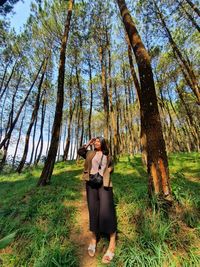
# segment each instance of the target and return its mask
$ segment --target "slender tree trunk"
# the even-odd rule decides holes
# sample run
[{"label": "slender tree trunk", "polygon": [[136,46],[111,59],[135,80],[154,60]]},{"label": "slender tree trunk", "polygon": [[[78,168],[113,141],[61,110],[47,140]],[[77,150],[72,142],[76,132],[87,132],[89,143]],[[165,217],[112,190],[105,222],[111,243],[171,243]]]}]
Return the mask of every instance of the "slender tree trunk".
[{"label": "slender tree trunk", "polygon": [[38,71],[32,84],[31,85],[29,90],[20,107],[18,111],[17,112],[16,116],[11,125],[9,130],[6,134],[3,140],[1,141],[0,145],[0,149],[2,148],[8,139],[10,139],[12,132],[17,122],[19,117],[26,102],[33,88],[36,81],[41,70],[44,63],[44,61],[43,61]]},{"label": "slender tree trunk", "polygon": [[[189,138],[189,145],[187,144],[188,151],[191,152],[192,148],[191,144],[193,143],[191,137],[191,133],[186,129],[188,128],[183,126],[182,128],[184,133],[184,140],[186,136]],[[174,106],[172,102],[171,96],[169,92],[169,89],[168,91],[168,95],[170,103],[171,106],[173,111],[176,116],[177,120],[178,118],[179,125],[181,125],[181,120],[177,112],[176,111]]]},{"label": "slender tree trunk", "polygon": [[187,0],[186,1],[191,7],[193,11],[195,11],[198,16],[200,16],[200,11],[197,6],[197,5],[192,2],[193,1]]},{"label": "slender tree trunk", "polygon": [[116,137],[117,141],[116,150],[116,154],[119,155],[120,153],[120,143],[121,145],[120,133],[119,128],[120,128],[119,124],[120,126],[120,112],[119,101],[119,97],[117,91],[117,85],[115,81],[114,86],[114,90],[116,102]]},{"label": "slender tree trunk", "polygon": [[39,162],[42,154],[43,148],[43,143],[44,145],[43,138],[43,131],[45,118],[46,110],[46,100],[44,97],[42,105],[42,113],[41,122],[40,131],[40,135],[38,143],[40,142],[40,148],[38,156],[34,163],[36,166]]},{"label": "slender tree trunk", "polygon": [[7,63],[5,68],[3,76],[1,81],[0,88],[0,93],[1,93],[4,83],[7,72],[7,69],[9,65],[9,63]]},{"label": "slender tree trunk", "polygon": [[106,80],[106,76],[105,59],[105,47],[104,49],[101,45],[99,48],[99,54],[101,66],[101,81],[103,97],[103,102],[105,117],[104,137],[104,138],[108,140],[109,122],[109,103],[107,87]]},{"label": "slender tree trunk", "polygon": [[79,95],[79,103],[80,113],[81,127],[81,131],[80,142],[79,147],[81,147],[83,143],[84,127],[83,109],[83,104],[82,93],[80,84],[79,75],[77,67],[76,68],[76,76],[77,84]]},{"label": "slender tree trunk", "polygon": [[16,145],[14,154],[12,163],[12,167],[13,169],[15,165],[15,161],[16,157],[19,144],[21,137],[21,135],[23,127],[24,121],[26,114],[26,108],[25,106],[24,114],[22,118],[19,130],[18,137]]},{"label": "slender tree trunk", "polygon": [[44,63],[44,69],[39,83],[38,90],[35,102],[34,108],[32,114],[31,119],[26,135],[25,141],[25,145],[23,153],[22,158],[16,170],[19,173],[21,173],[22,170],[26,161],[26,160],[28,153],[29,144],[30,136],[32,129],[32,128],[37,117],[40,104],[40,99],[42,87],[46,70],[47,66],[48,58],[47,58]]},{"label": "slender tree trunk", "polygon": [[192,16],[187,10],[184,6],[182,2],[179,3],[183,11],[191,22],[194,27],[200,32],[200,28],[198,24],[197,24],[195,20]]},{"label": "slender tree trunk", "polygon": [[60,153],[61,145],[62,131],[62,127],[63,129],[62,124],[61,122],[60,134],[59,138],[58,147],[57,160],[55,161],[59,162],[60,158]]},{"label": "slender tree trunk", "polygon": [[50,116],[49,114],[48,128],[48,137],[47,144],[46,153],[46,157],[47,157],[49,149],[50,143],[51,129],[50,124],[51,126],[51,121]]},{"label": "slender tree trunk", "polygon": [[[31,153],[30,162],[29,161],[30,165],[31,165],[34,160],[33,159],[33,155],[34,157],[35,158],[36,158],[37,152],[37,145],[35,150],[35,138],[37,126],[37,117],[36,117],[33,128],[33,132],[32,143],[32,149]],[[34,154],[35,152],[35,156]]]},{"label": "slender tree trunk", "polygon": [[93,100],[93,89],[92,74],[92,69],[90,59],[88,61],[89,70],[89,74],[90,90],[90,107],[89,111],[88,124],[88,131],[89,139],[90,141],[92,137],[91,132],[91,120],[92,116]]},{"label": "slender tree trunk", "polygon": [[16,60],[11,72],[10,77],[9,75],[8,81],[7,81],[3,90],[0,95],[0,100],[1,100],[5,92],[8,87],[14,73],[18,62],[18,60]]},{"label": "slender tree trunk", "polygon": [[[5,130],[3,124],[4,119],[3,121],[3,119],[5,114],[4,110],[5,112],[5,109],[6,101],[9,95],[9,90],[7,90],[6,93],[6,95],[5,95],[1,109],[1,115],[0,126],[1,124],[0,129],[0,140],[2,140],[3,136],[3,130]],[[7,128],[4,135],[6,135],[8,129]]]},{"label": "slender tree trunk", "polygon": [[139,97],[140,103],[141,113],[141,121],[142,129],[144,129],[144,133],[146,141],[147,153],[147,167],[149,178],[149,196],[155,195],[165,199],[171,200],[171,190],[169,180],[168,162],[164,140],[162,130],[156,95],[154,82],[152,70],[150,62],[150,58],[145,47],[144,46],[130,14],[127,8],[124,0],[117,0],[117,1],[125,28],[129,37],[130,42],[135,55],[136,60],[138,67],[140,80],[141,90],[141,97]]},{"label": "slender tree trunk", "polygon": [[[64,150],[63,160],[66,161],[67,161],[69,151],[71,140],[71,133],[72,123],[73,113],[76,105],[75,103],[73,108],[72,101],[72,76],[70,77],[69,92],[69,98],[70,96],[69,103],[69,117],[68,126],[67,135],[66,144]],[[75,102],[76,104],[76,101]]]},{"label": "slender tree trunk", "polygon": [[52,133],[51,143],[42,173],[38,182],[38,186],[43,185],[49,184],[53,170],[57,153],[60,133],[60,129],[62,120],[63,107],[64,93],[64,81],[65,67],[66,47],[70,28],[70,24],[73,6],[74,0],[69,0],[69,4],[67,18],[65,24],[65,28],[64,33],[62,39],[60,54],[59,70],[58,79],[57,101]]},{"label": "slender tree trunk", "polygon": [[160,11],[158,6],[155,1],[156,0],[153,0],[154,4],[156,8],[158,17],[162,23],[164,29],[171,45],[180,61],[183,65],[190,79],[191,83],[191,88],[193,92],[197,99],[197,102],[200,106],[200,89],[198,84],[197,79],[194,73],[192,67],[191,69],[191,64],[188,64],[188,63],[183,56],[180,50],[174,40],[167,26],[162,13]]},{"label": "slender tree trunk", "polygon": [[[109,93],[109,101],[110,111],[110,115],[111,121],[110,119],[111,125],[111,127],[113,131],[113,149],[112,148],[111,146],[111,151],[113,150],[113,157],[114,161],[117,161],[118,157],[118,152],[117,135],[117,128],[115,116],[114,111],[113,101],[112,94],[113,96],[112,86],[113,88],[112,81],[111,73],[112,65],[111,58],[110,41],[108,38],[108,34],[107,36],[107,41],[109,45],[108,46],[108,75]],[[112,144],[111,140],[110,139],[110,144]],[[112,134],[112,131],[110,131],[111,132]]]},{"label": "slender tree trunk", "polygon": [[[21,76],[20,76],[16,86],[15,91],[12,97],[11,105],[11,109],[10,111],[8,120],[5,132],[5,136],[6,135],[8,131],[12,124],[13,120],[14,110],[15,99],[21,80]],[[2,154],[4,154],[2,159],[0,163],[0,170],[2,170],[4,165],[6,161],[7,153],[10,141],[6,140],[8,141],[4,144],[3,149],[4,153]]]}]

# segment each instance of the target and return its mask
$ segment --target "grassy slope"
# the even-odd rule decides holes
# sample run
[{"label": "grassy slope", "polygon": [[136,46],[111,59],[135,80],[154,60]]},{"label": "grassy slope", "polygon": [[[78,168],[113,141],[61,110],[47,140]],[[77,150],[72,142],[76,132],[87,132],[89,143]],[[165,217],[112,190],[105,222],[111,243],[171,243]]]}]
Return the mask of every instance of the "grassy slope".
[{"label": "grassy slope", "polygon": [[[178,204],[167,217],[162,211],[156,212],[148,207],[147,184],[147,177],[141,163],[141,159],[138,155],[133,159],[121,158],[115,169],[113,177],[115,201],[118,219],[118,243],[115,260],[110,266],[200,266],[200,254],[197,250],[200,243],[200,170],[198,169],[200,158],[196,153],[188,154],[183,153],[170,155],[170,164],[171,182],[175,198]],[[76,256],[76,246],[69,241],[70,230],[73,224],[76,211],[75,203],[81,196],[80,192],[81,184],[79,178],[82,167],[72,163],[57,163],[52,180],[52,185],[42,188],[36,188],[35,185],[41,170],[37,169],[27,171],[20,175],[14,174],[0,175],[0,182],[1,209],[0,238],[17,230],[17,235],[14,242],[0,254],[0,260],[4,267],[15,266],[35,266],[39,267],[62,266],[78,266],[78,260]]]},{"label": "grassy slope", "polygon": [[81,198],[80,191],[80,182],[79,178],[81,171],[81,167],[77,167],[74,163],[57,163],[52,180],[52,185],[40,188],[35,187],[41,170],[35,169],[27,171],[20,175],[16,174],[7,174],[0,177],[1,215],[0,227],[1,231],[1,237],[9,233],[17,230],[17,237],[12,245],[0,254],[1,263],[6,267],[13,266],[35,266],[39,267],[56,266],[78,266],[74,245],[69,240],[70,229],[74,221],[76,209],[72,203]]}]

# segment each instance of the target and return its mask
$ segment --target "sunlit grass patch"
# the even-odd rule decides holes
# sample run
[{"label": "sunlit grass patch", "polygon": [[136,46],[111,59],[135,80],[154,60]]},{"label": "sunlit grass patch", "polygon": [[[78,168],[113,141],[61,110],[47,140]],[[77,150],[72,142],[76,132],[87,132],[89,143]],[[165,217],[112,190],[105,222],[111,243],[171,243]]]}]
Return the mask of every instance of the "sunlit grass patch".
[{"label": "sunlit grass patch", "polygon": [[[37,182],[41,171],[41,167],[28,169],[19,175],[12,173],[0,176],[1,209],[0,230],[1,228],[0,236],[2,237],[14,231],[18,232],[14,242],[10,244],[9,248],[10,253],[1,253],[0,257],[2,265],[6,267],[21,266],[78,266],[78,259],[76,252],[75,245],[69,242],[69,237],[72,226],[74,224],[77,208],[73,206],[73,202],[81,198],[80,190],[81,184],[79,177],[82,169],[71,163],[58,163],[52,176],[52,180],[51,185],[43,187],[36,187]],[[67,206],[63,204],[69,202],[71,204]]]},{"label": "sunlit grass patch", "polygon": [[199,218],[200,185],[198,181],[199,169],[199,155],[196,153],[186,154],[188,153],[170,154],[169,161],[171,182],[174,199],[178,203],[180,211],[175,214],[171,214],[167,215],[161,211],[155,212],[152,205],[150,209],[147,192],[147,176],[144,165],[142,167],[141,157],[137,155],[134,159],[121,158],[115,169],[113,176],[113,180],[118,220],[119,239],[115,258],[113,262],[110,266],[150,266],[148,267],[157,266],[161,267],[170,266],[200,266],[199,255],[197,251],[198,245],[200,241],[199,234]]}]

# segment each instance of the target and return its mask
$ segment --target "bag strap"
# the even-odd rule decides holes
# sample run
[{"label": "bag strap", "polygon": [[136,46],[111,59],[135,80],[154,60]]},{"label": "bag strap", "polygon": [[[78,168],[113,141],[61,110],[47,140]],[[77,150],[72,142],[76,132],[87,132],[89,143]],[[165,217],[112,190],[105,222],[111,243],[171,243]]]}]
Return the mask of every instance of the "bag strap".
[{"label": "bag strap", "polygon": [[102,161],[103,157],[103,153],[102,152],[101,162],[100,160],[99,168],[97,169],[101,169]]}]

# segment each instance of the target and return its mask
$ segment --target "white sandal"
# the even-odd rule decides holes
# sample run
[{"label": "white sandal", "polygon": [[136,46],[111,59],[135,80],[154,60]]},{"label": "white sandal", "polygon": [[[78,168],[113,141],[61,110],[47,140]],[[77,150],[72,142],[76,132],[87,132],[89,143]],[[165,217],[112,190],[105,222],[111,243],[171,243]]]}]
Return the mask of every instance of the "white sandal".
[{"label": "white sandal", "polygon": [[109,250],[107,250],[107,251],[104,255],[102,259],[102,263],[105,263],[106,264],[111,262],[115,254]]},{"label": "white sandal", "polygon": [[90,244],[88,248],[88,253],[90,257],[94,257],[96,250],[96,245],[94,244]]}]

